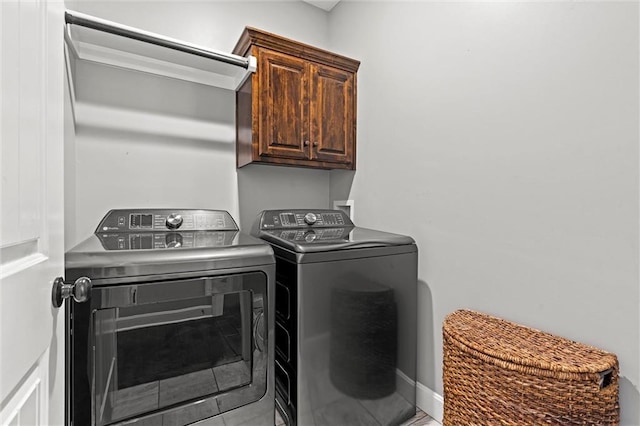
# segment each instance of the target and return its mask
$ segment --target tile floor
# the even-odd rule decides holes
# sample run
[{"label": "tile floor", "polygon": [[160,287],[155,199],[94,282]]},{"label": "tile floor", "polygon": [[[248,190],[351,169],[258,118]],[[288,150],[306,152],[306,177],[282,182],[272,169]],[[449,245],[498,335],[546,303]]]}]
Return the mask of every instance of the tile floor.
[{"label": "tile floor", "polygon": [[416,416],[402,424],[401,426],[440,426],[440,424],[435,420],[422,411],[421,410],[417,410]]},{"label": "tile floor", "polygon": [[[401,426],[440,426],[440,424],[430,417],[427,414],[418,409],[416,415],[412,418],[401,424]],[[285,424],[277,409],[276,410],[276,426],[284,426]]]}]

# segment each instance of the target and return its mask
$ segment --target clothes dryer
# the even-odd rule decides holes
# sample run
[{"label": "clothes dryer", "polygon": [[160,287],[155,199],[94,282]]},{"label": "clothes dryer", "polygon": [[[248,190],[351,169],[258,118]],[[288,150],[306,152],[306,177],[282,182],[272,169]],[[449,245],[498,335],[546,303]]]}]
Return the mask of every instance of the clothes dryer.
[{"label": "clothes dryer", "polygon": [[60,284],[52,294],[53,306],[61,306],[66,295],[73,294],[66,307],[67,335],[67,425],[176,425],[199,424],[211,426],[226,425],[272,426],[274,422],[274,342],[273,333],[275,263],[271,246],[240,231],[228,212],[219,210],[159,209],[123,209],[109,211],[91,236],[66,253],[66,277],[75,287]]}]

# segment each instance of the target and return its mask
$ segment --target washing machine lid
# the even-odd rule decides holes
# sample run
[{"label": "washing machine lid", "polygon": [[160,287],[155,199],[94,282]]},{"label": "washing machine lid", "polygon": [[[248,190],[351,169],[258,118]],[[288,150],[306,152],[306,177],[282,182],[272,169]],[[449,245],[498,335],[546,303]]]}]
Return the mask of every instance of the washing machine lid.
[{"label": "washing machine lid", "polygon": [[338,210],[327,210],[315,209],[309,210],[298,209],[294,210],[264,210],[258,217],[252,230],[252,234],[276,246],[298,253],[315,253],[344,250],[412,245],[416,242],[410,237],[402,235],[365,228],[355,226],[345,212]]},{"label": "washing machine lid", "polygon": [[94,280],[154,276],[181,273],[239,268],[274,264],[273,252],[270,246],[263,241],[240,232],[235,222],[228,212],[219,210],[161,209],[130,209],[126,210],[113,210],[107,213],[97,228],[94,234],[70,250],[65,255],[65,274],[68,282],[84,275]]}]

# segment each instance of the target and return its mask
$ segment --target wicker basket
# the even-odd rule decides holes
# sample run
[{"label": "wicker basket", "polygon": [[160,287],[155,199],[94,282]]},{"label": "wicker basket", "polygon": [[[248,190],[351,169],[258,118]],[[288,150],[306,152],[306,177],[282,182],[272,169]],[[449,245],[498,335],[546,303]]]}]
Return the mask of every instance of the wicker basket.
[{"label": "wicker basket", "polygon": [[618,388],[618,363],[616,355],[579,343],[474,311],[460,310],[446,316],[443,326],[444,349],[443,366],[444,396],[443,426],[490,425],[528,425],[551,424],[574,425],[617,425],[619,421]]}]

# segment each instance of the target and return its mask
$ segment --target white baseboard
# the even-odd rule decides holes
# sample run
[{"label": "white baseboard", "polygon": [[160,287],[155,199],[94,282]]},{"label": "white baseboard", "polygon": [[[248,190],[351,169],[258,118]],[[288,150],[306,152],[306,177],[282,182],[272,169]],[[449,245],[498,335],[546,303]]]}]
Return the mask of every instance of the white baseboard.
[{"label": "white baseboard", "polygon": [[416,405],[431,417],[441,424],[443,417],[443,397],[418,381],[416,384]]}]

